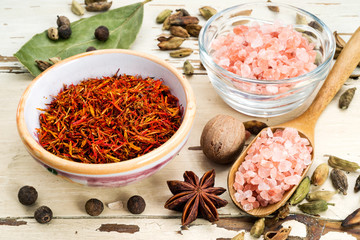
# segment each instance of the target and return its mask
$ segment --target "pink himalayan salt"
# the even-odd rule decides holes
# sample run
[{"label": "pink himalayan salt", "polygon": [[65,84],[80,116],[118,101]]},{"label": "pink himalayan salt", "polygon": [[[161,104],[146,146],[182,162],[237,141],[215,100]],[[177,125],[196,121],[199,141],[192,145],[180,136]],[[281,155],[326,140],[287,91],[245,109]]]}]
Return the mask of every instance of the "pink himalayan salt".
[{"label": "pink himalayan salt", "polygon": [[[316,54],[313,43],[309,43],[307,39],[303,37],[301,33],[296,31],[291,25],[283,26],[279,23],[258,25],[256,23],[251,26],[240,25],[233,28],[233,31],[224,36],[220,36],[212,41],[212,45],[214,61],[219,65],[229,71],[242,77],[263,80],[276,80],[292,78],[302,75],[316,68],[315,62]],[[292,84],[281,84],[274,86],[265,86],[254,83],[237,82],[234,78],[233,83],[235,87],[258,94],[276,94],[288,91]]]},{"label": "pink himalayan salt", "polygon": [[283,197],[284,193],[292,187],[300,182],[303,171],[311,162],[311,155],[312,149],[309,142],[306,138],[301,138],[296,129],[292,128],[286,128],[283,130],[278,129],[273,133],[269,127],[266,131],[262,131],[260,135],[248,150],[247,155],[244,161],[240,166],[235,176],[235,181],[233,186],[236,191],[235,198],[243,207],[247,211],[254,209],[260,206],[266,206],[280,201]]}]

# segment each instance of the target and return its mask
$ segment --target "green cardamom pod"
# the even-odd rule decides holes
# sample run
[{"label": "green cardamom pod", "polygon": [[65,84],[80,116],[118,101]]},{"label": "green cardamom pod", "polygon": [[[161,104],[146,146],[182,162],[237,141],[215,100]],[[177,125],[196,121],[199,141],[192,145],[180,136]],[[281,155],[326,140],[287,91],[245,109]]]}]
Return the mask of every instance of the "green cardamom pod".
[{"label": "green cardamom pod", "polygon": [[55,64],[61,61],[61,58],[59,57],[53,57],[48,59],[53,63],[54,64]]},{"label": "green cardamom pod", "polygon": [[[280,12],[280,10],[278,6],[269,5],[267,6],[270,11],[276,12]],[[266,1],[269,3],[271,3],[271,0]]]},{"label": "green cardamom pod", "polygon": [[[183,43],[185,39],[178,37],[171,37],[166,40],[162,41],[158,44],[158,47],[162,50],[173,50],[179,48],[182,43]],[[162,38],[161,40],[163,40]]]},{"label": "green cardamom pod", "polygon": [[93,2],[95,3],[91,3],[87,5],[85,6],[87,7],[85,7],[87,11],[91,12],[95,12],[106,11],[111,7],[112,3],[113,2]]},{"label": "green cardamom pod", "polygon": [[162,23],[164,22],[166,18],[170,16],[172,12],[172,10],[168,9],[163,10],[162,12],[160,12],[156,18],[156,22],[158,23]]},{"label": "green cardamom pod", "polygon": [[192,75],[194,73],[194,69],[192,65],[189,61],[190,60],[186,60],[183,65],[183,70],[185,75]]},{"label": "green cardamom pod", "polygon": [[332,181],[334,187],[342,193],[344,194],[342,195],[347,195],[348,183],[347,177],[346,176],[344,172],[339,169],[334,168],[331,172],[330,177]]},{"label": "green cardamom pod", "polygon": [[297,13],[296,16],[296,24],[301,25],[306,25],[308,24],[305,16],[301,14]]},{"label": "green cardamom pod", "polygon": [[85,9],[75,0],[72,1],[71,10],[72,12],[77,15],[80,16],[84,15]]},{"label": "green cardamom pod", "polygon": [[182,28],[184,27],[176,26],[171,26],[169,30],[170,30],[170,33],[174,36],[185,38],[188,38],[190,36],[186,29]]},{"label": "green cardamom pod", "polygon": [[291,205],[295,205],[299,203],[303,200],[304,200],[306,196],[310,190],[310,179],[307,175],[301,182],[294,193],[291,197],[289,201]]},{"label": "green cardamom pod", "polygon": [[176,9],[176,12],[182,12],[182,15],[185,16],[190,16],[189,12],[185,9],[183,8],[179,9]]},{"label": "green cardamom pod", "polygon": [[231,239],[232,240],[244,240],[245,238],[244,239],[245,235],[245,232],[242,232],[238,234]]},{"label": "green cardamom pod", "polygon": [[316,168],[312,175],[311,179],[311,183],[315,185],[315,186],[319,186],[323,185],[327,178],[328,178],[329,172],[329,167],[327,163],[322,163]]},{"label": "green cardamom pod", "polygon": [[308,214],[315,215],[319,214],[319,213],[327,210],[328,209],[328,205],[333,205],[335,204],[328,203],[324,200],[317,200],[311,202],[302,204],[298,206],[301,211]]},{"label": "green cardamom pod", "polygon": [[360,174],[356,180],[354,188],[355,193],[359,191],[360,189]]},{"label": "green cardamom pod", "polygon": [[262,219],[259,219],[255,222],[250,231],[250,235],[253,237],[258,238],[263,234],[265,227],[265,218],[260,218]]},{"label": "green cardamom pod", "polygon": [[170,52],[170,56],[174,58],[180,58],[185,57],[191,55],[191,54],[193,51],[192,49],[188,48],[185,48],[181,49]]},{"label": "green cardamom pod", "polygon": [[339,102],[339,108],[343,109],[344,110],[348,108],[352,100],[356,90],[356,87],[346,90],[340,97]]},{"label": "green cardamom pod", "polygon": [[88,5],[92,3],[99,2],[105,2],[108,0],[85,0],[85,4]]},{"label": "green cardamom pod", "polygon": [[207,20],[217,13],[217,10],[209,6],[203,6],[205,7],[201,7],[199,10],[200,14]]},{"label": "green cardamom pod", "polygon": [[196,24],[188,24],[187,26],[186,24],[186,29],[189,34],[194,37],[198,37],[202,27],[200,25]]},{"label": "green cardamom pod", "polygon": [[328,161],[329,165],[334,168],[336,168],[349,172],[356,172],[357,169],[360,169],[360,165],[355,162],[353,162],[346,160],[342,159],[338,157],[330,155]]},{"label": "green cardamom pod", "polygon": [[338,192],[336,191],[314,191],[316,192],[309,193],[306,198],[308,201],[312,201],[321,200],[330,201],[333,196]]},{"label": "green cardamom pod", "polygon": [[58,29],[54,27],[50,27],[52,28],[49,28],[47,34],[49,38],[49,39],[54,40],[58,40],[59,36],[58,33]]},{"label": "green cardamom pod", "polygon": [[164,21],[163,23],[162,30],[169,30],[171,25],[170,24],[170,16],[168,16]]}]

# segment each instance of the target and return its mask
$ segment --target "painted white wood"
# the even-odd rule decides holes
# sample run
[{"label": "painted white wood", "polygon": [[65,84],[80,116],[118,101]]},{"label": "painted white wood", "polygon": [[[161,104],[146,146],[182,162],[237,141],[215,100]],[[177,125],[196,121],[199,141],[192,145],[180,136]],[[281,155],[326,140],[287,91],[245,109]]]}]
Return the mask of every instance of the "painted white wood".
[{"label": "painted white wood", "polygon": [[[55,239],[97,239],[102,236],[111,239],[153,239],[155,234],[158,239],[201,239],[232,238],[237,232],[219,228],[203,220],[197,220],[195,225],[181,235],[176,232],[180,229],[180,214],[163,208],[163,204],[171,195],[165,181],[172,179],[181,180],[184,170],[191,170],[200,175],[212,168],[216,169],[216,186],[226,187],[227,174],[229,166],[218,165],[208,161],[200,150],[187,150],[192,146],[198,146],[202,129],[208,120],[218,114],[229,114],[243,121],[255,119],[236,112],[225,104],[215,92],[203,71],[196,71],[202,74],[188,77],[197,98],[197,115],[189,140],[179,155],[162,170],[144,181],[120,188],[90,188],[70,183],[47,172],[30,157],[23,146],[17,132],[15,118],[17,105],[22,93],[33,78],[29,73],[16,74],[8,72],[9,67],[20,67],[18,73],[26,70],[15,60],[8,62],[1,59],[0,65],[0,219],[8,217],[25,219],[29,224],[16,227],[12,226],[0,226],[0,239],[22,239],[25,235],[32,239],[48,238]],[[70,12],[70,1],[20,1],[2,0],[0,11],[0,56],[10,57],[34,34],[55,25],[56,15],[66,15],[73,21],[80,18]],[[356,93],[348,111],[337,108],[338,94],[321,116],[316,127],[315,146],[315,161],[310,172],[311,174],[316,166],[326,160],[323,154],[331,154],[354,161],[360,162],[359,145],[360,128],[358,123],[360,118],[360,94]],[[154,20],[157,14],[165,8],[174,9],[184,7],[192,14],[198,15],[198,8],[206,4],[219,9],[225,8],[240,2],[235,0],[207,1],[154,0],[145,6],[144,22],[137,39],[133,45],[133,49],[153,54],[165,59],[180,69],[184,60],[169,59],[168,52],[158,51],[156,38],[162,33],[161,26],[156,24]],[[360,24],[360,2],[356,0],[324,0],[302,1],[279,0],[278,2],[290,3],[306,9],[317,15],[328,24],[331,29],[343,33],[352,33]],[[118,210],[111,210],[106,207],[100,218],[89,218],[83,208],[86,200],[93,197],[99,198],[105,203],[121,200],[126,207],[127,198],[136,194],[143,195],[147,204],[145,212],[138,216],[131,215],[126,209]],[[348,196],[336,195],[333,200],[335,207],[330,206],[328,211],[320,216],[332,219],[342,219],[358,207],[360,202],[360,194],[353,194],[354,183],[359,173],[347,174],[349,181]],[[39,193],[39,198],[35,206],[25,207],[17,202],[17,192],[20,187],[27,184],[36,187]],[[134,234],[104,233],[95,230],[103,223],[112,223],[135,224],[140,226],[140,232]],[[47,205],[52,208],[56,217],[49,225],[38,225],[32,218],[34,210],[41,205]],[[221,217],[242,215],[232,203],[226,191],[222,196],[230,203],[219,211]],[[284,122],[294,117],[304,110],[306,106],[284,116],[268,119],[260,119],[270,125]],[[360,82],[356,80],[349,80],[339,93],[352,86],[360,87]],[[199,66],[198,50],[188,58],[194,63],[195,67]],[[197,41],[193,39],[185,41],[184,46],[197,48]],[[114,1],[113,8],[137,1]],[[329,180],[320,189],[333,190]],[[342,235],[344,239],[354,239],[353,237]],[[333,239],[329,233],[324,239]],[[94,13],[85,13],[86,18]],[[295,206],[291,211],[298,212]]]}]

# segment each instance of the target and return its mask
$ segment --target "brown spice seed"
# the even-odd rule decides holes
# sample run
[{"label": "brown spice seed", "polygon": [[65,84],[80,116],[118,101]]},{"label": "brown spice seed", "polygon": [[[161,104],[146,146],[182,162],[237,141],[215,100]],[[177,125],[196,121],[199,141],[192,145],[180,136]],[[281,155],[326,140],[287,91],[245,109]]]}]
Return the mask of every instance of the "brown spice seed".
[{"label": "brown spice seed", "polygon": [[101,214],[104,208],[104,207],[103,203],[99,200],[95,198],[92,198],[88,200],[85,205],[85,209],[88,214],[92,216],[97,216]]},{"label": "brown spice seed", "polygon": [[185,38],[188,38],[190,36],[186,29],[182,28],[184,27],[176,26],[171,26],[169,30],[170,30],[170,33],[174,36]]},{"label": "brown spice seed", "polygon": [[87,11],[91,12],[95,12],[106,11],[111,7],[112,3],[113,2],[93,2],[95,3],[90,3],[85,7]]},{"label": "brown spice seed", "polygon": [[197,24],[188,24],[187,26],[186,24],[186,29],[189,34],[194,37],[198,37],[201,30],[202,26],[201,26]]},{"label": "brown spice seed", "polygon": [[141,214],[145,209],[146,205],[145,201],[141,196],[135,195],[129,199],[127,203],[127,207],[130,212],[134,214]]}]

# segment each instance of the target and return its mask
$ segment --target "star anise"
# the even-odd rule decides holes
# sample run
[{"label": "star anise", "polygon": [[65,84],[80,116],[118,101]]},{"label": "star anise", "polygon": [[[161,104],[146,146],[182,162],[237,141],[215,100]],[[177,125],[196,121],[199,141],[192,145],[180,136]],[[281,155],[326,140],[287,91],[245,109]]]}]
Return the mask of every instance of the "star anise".
[{"label": "star anise", "polygon": [[194,221],[199,216],[203,217],[211,222],[219,220],[217,209],[226,205],[229,203],[216,195],[220,195],[226,191],[226,189],[219,187],[214,187],[215,179],[215,173],[214,169],[205,173],[200,180],[194,172],[190,171],[186,171],[183,176],[185,181],[179,181],[175,180],[171,181],[166,181],[170,190],[174,195],[174,196],[167,200],[164,207],[168,209],[182,212],[182,225],[187,225]]}]

